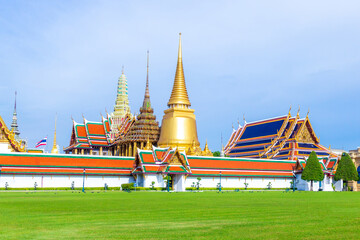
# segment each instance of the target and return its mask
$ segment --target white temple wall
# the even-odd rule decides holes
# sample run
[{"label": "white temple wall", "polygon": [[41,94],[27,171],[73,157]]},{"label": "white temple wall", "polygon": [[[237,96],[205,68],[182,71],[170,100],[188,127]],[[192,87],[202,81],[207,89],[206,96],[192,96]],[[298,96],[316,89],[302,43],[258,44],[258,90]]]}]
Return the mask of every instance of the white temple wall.
[{"label": "white temple wall", "polygon": [[166,187],[165,181],[163,179],[163,175],[161,174],[146,174],[142,184],[140,185],[138,182],[138,186],[142,186],[145,187],[150,188],[152,184],[152,182],[155,182],[154,187]]},{"label": "white temple wall", "polygon": [[185,176],[183,175],[174,175],[173,178],[173,190],[176,191],[184,191],[186,190],[185,183]]},{"label": "white temple wall", "polygon": [[[43,175],[45,176],[37,175],[7,175],[1,174],[0,179],[0,188],[4,188],[7,181],[9,188],[33,188],[36,181],[38,188],[45,187],[43,188],[60,187],[71,187],[73,180],[74,182],[74,187],[78,188],[83,186],[83,176],[60,175]],[[105,183],[110,187],[120,187],[122,183],[127,183],[134,182],[134,178],[131,176],[89,176],[91,175],[85,177],[85,187],[104,187]]]},{"label": "white temple wall", "polygon": [[[221,184],[222,188],[244,188],[245,186],[244,182],[248,183],[248,188],[267,188],[270,181],[271,184],[271,188],[289,188],[291,184],[292,179],[286,178],[253,178],[247,177],[249,178],[229,177],[221,177]],[[201,177],[200,187],[209,188],[216,188],[220,181],[220,177]],[[191,177],[186,177],[186,181],[185,183],[186,187],[190,187],[197,182],[197,177]]]},{"label": "white temple wall", "polygon": [[0,142],[0,153],[11,153],[11,148],[9,144],[10,143],[4,142]]},{"label": "white temple wall", "polygon": [[[74,187],[78,188],[82,187],[83,181],[83,176],[61,175],[10,175],[0,174],[0,188],[4,188],[7,181],[9,188],[33,188],[36,181],[38,188],[65,187],[71,187],[73,180],[74,182]],[[104,187],[105,183],[110,187],[119,187],[124,183],[137,182],[138,187],[145,187],[150,188],[153,181],[155,182],[155,187],[166,187],[162,174],[147,174],[144,179],[140,174],[137,181],[131,176],[93,176],[87,175],[85,178],[85,187]],[[221,182],[222,188],[245,188],[244,182],[248,183],[248,188],[267,188],[270,181],[271,183],[271,188],[290,188],[292,179],[280,178],[249,178],[227,177],[222,177]],[[173,175],[173,185],[175,191],[183,191],[197,182],[197,177],[188,176],[186,179],[184,175]],[[341,191],[343,182],[334,180],[325,176],[324,180],[321,183],[323,191],[333,191],[332,184],[334,184],[336,191]],[[209,188],[216,188],[220,181],[220,177],[201,177],[200,187]],[[298,174],[296,180],[296,189],[304,191],[310,191],[310,183],[301,179],[301,174]],[[313,187],[315,192],[319,190],[319,182],[314,182]]]},{"label": "white temple wall", "polygon": [[[322,190],[323,191],[334,191],[332,185],[333,184],[335,188],[335,191],[341,191],[342,189],[343,182],[342,180],[338,181],[335,181],[333,178],[326,175],[325,175],[323,181],[314,181],[313,184],[313,191],[319,191],[320,187]],[[297,174],[296,177],[296,188],[301,191],[310,191],[311,186],[311,182],[310,181],[306,181],[301,179],[301,174]]]}]

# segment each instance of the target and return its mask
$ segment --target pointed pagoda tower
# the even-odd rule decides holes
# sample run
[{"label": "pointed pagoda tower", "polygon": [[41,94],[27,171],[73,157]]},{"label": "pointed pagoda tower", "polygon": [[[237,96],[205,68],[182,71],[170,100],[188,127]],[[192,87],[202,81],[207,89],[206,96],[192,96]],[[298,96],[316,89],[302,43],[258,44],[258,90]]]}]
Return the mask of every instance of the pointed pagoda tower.
[{"label": "pointed pagoda tower", "polygon": [[13,131],[15,135],[15,139],[19,141],[20,139],[20,131],[18,129],[17,117],[16,104],[16,99],[17,93],[15,90],[15,99],[14,110],[12,120],[11,127],[11,131]]},{"label": "pointed pagoda tower", "polygon": [[114,111],[112,114],[112,122],[111,127],[110,138],[113,139],[116,137],[119,131],[118,129],[122,121],[128,113],[129,114],[131,115],[130,110],[128,95],[128,90],[127,79],[124,73],[124,68],[122,68],[122,73],[118,80],[117,95],[116,101],[115,102]]},{"label": "pointed pagoda tower", "polygon": [[155,146],[159,139],[160,131],[159,124],[156,120],[156,115],[155,117],[153,109],[151,106],[149,90],[149,52],[147,52],[147,70],[146,83],[145,94],[142,107],[140,109],[140,113],[137,117],[137,119],[124,138],[123,142],[127,147],[127,156],[135,156],[137,148],[144,149],[145,147],[150,148],[154,144]]},{"label": "pointed pagoda tower", "polygon": [[168,104],[168,109],[164,111],[165,114],[162,121],[160,137],[158,144],[161,147],[176,147],[180,150],[187,151],[192,145],[199,147],[200,145],[197,134],[196,122],[194,110],[190,109],[191,103],[190,103],[186,87],[182,59],[181,32],[179,35],[179,43],[177,67],[172,92]]},{"label": "pointed pagoda tower", "polygon": [[55,119],[55,127],[54,136],[53,147],[51,151],[51,153],[55,154],[59,154],[59,150],[57,146],[56,137],[56,130],[57,116]]}]

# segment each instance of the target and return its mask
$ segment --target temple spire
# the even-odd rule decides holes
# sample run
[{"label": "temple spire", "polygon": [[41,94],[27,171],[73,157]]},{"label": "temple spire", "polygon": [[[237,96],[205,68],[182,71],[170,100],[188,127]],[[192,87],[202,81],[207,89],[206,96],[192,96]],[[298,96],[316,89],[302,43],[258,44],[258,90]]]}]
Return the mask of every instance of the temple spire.
[{"label": "temple spire", "polygon": [[143,108],[151,108],[150,98],[149,89],[149,51],[147,51],[147,70],[146,83],[145,96],[144,94]]},{"label": "temple spire", "polygon": [[52,147],[51,153],[58,154],[59,152],[56,141],[56,126],[57,120],[57,116],[56,114],[55,123],[55,129],[54,134],[53,149]]},{"label": "temple spire", "polygon": [[17,116],[16,105],[16,101],[17,93],[15,90],[15,99],[14,110],[12,119],[11,130],[15,133],[15,137],[18,141],[19,139],[19,137],[20,133],[18,129]]},{"label": "temple spire", "polygon": [[168,106],[171,107],[174,105],[184,105],[188,107],[192,105],[191,104],[189,100],[185,82],[184,72],[183,68],[182,57],[181,34],[181,32],[179,35],[179,43],[178,56],[176,72],[172,91],[171,96],[168,103]]}]

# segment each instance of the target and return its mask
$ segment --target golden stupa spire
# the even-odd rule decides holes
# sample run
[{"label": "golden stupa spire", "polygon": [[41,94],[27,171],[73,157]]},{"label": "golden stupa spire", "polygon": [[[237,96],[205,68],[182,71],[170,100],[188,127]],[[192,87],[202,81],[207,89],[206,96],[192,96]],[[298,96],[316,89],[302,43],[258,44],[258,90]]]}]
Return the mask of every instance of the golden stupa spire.
[{"label": "golden stupa spire", "polygon": [[181,151],[192,150],[194,145],[197,150],[201,153],[200,144],[198,140],[196,122],[196,118],[194,113],[194,109],[190,109],[190,103],[186,88],[182,59],[181,34],[180,34],[178,55],[176,72],[172,92],[168,104],[169,108],[164,111],[165,115],[163,116],[159,141],[158,142],[158,147],[167,147],[176,148]]},{"label": "golden stupa spire", "polygon": [[168,106],[171,107],[174,105],[184,105],[188,107],[192,105],[191,104],[189,100],[185,82],[184,72],[183,68],[182,57],[181,36],[181,32],[179,35],[179,41],[178,58],[176,71],[175,78],[172,91],[171,96],[168,103]]},{"label": "golden stupa spire", "polygon": [[57,117],[56,115],[55,121],[55,125],[54,138],[53,147],[51,151],[51,153],[58,154],[59,152],[57,147],[56,138],[56,127]]}]

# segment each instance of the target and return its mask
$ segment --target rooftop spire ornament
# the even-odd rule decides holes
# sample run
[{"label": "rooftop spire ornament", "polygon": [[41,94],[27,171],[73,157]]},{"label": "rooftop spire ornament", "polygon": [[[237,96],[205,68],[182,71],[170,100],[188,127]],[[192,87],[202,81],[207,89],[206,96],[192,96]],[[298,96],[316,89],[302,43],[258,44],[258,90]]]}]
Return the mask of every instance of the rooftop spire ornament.
[{"label": "rooftop spire ornament", "polygon": [[54,138],[53,147],[51,151],[51,153],[56,154],[60,153],[59,152],[59,150],[57,146],[56,137],[56,129],[57,119],[57,115],[56,113],[55,123]]},{"label": "rooftop spire ornament", "polygon": [[17,93],[15,90],[15,100],[13,116],[11,126],[11,132],[12,130],[15,135],[15,139],[17,140],[21,140],[19,139],[20,131],[18,129],[17,116],[16,105],[16,101]]},{"label": "rooftop spire ornament", "polygon": [[165,114],[162,121],[160,138],[158,144],[161,147],[177,147],[181,151],[187,151],[192,146],[192,142],[195,141],[196,148],[200,146],[198,139],[194,110],[189,108],[191,106],[186,87],[182,59],[182,55],[181,32],[179,35],[179,45],[177,63],[173,87],[168,104],[168,109],[164,111]]}]

